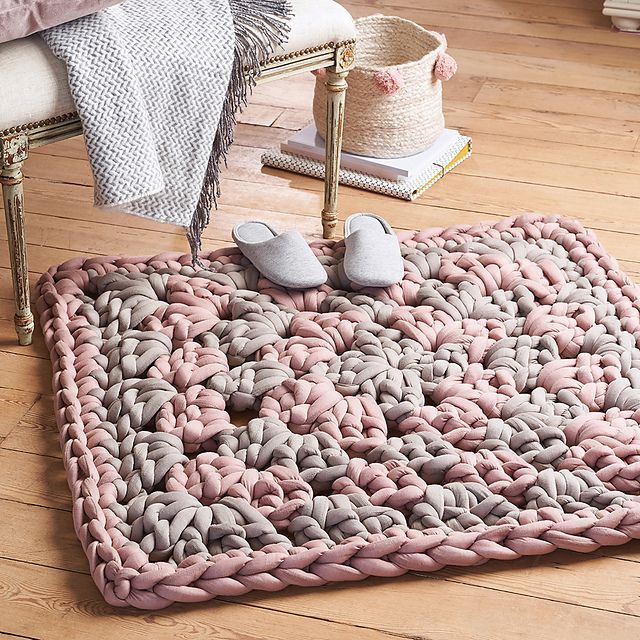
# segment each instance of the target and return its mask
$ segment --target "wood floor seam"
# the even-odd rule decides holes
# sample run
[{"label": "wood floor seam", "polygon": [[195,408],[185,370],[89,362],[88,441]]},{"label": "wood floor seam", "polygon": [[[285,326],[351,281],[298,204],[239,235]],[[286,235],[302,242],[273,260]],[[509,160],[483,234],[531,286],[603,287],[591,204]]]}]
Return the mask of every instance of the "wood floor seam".
[{"label": "wood floor seam", "polygon": [[[219,599],[206,605],[182,606],[141,615],[108,606],[93,585],[82,547],[74,531],[72,505],[55,425],[51,367],[39,327],[32,347],[18,347],[13,330],[12,283],[5,230],[0,237],[0,620],[0,639],[53,640],[129,640],[222,637],[226,640],[327,640],[538,640],[542,638],[594,640],[637,640],[640,626],[640,541],[586,555],[558,551],[534,561],[525,557],[508,562],[492,561],[478,568],[386,580],[376,579],[339,586]],[[592,231],[629,277],[640,282],[640,179],[640,36],[613,32],[599,0],[345,0],[341,3],[357,17],[379,12],[408,18],[445,35],[460,70],[442,89],[446,125],[470,135],[474,142],[473,155],[413,203],[343,187],[339,190],[338,231],[351,213],[367,210],[384,216],[398,231],[472,224],[532,212],[575,218]],[[79,137],[35,149],[25,164],[26,228],[31,287],[48,267],[81,255],[141,255],[189,251],[182,229],[93,207],[92,177],[83,140]],[[244,219],[265,219],[280,230],[297,229],[310,240],[321,238],[322,181],[260,166],[260,156],[310,122],[315,78],[305,74],[256,87],[236,130],[236,141],[222,177],[222,197],[204,239],[204,249],[232,246],[231,228]]]}]

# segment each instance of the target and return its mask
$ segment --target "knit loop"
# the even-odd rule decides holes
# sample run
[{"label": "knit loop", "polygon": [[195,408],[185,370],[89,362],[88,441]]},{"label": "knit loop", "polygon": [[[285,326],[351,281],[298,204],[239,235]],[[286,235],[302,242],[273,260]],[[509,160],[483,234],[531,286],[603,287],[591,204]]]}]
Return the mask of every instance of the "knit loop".
[{"label": "knit loop", "polygon": [[56,416],[74,504],[73,521],[98,586],[111,604],[155,608],[181,601],[283,588],[439,569],[447,565],[467,566],[564,549],[586,551],[640,537],[640,298],[591,234],[574,221],[525,215],[494,223],[402,234],[405,280],[387,289],[350,290],[341,273],[343,243],[319,242],[311,246],[331,272],[327,286],[309,292],[287,291],[263,279],[236,249],[222,249],[201,258],[210,269],[194,271],[187,256],[164,254],[150,258],[75,258],[47,272],[38,283],[38,310],[53,363]]}]

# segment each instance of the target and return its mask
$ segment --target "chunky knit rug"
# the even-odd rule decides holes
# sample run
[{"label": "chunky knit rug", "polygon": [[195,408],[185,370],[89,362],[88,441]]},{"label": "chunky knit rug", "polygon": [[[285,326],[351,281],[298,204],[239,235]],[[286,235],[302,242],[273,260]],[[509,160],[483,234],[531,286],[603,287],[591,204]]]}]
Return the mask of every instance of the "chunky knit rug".
[{"label": "chunky knit rug", "polygon": [[165,254],[150,258],[79,258],[50,269],[40,280],[38,310],[53,363],[57,418],[74,505],[73,519],[96,583],[109,603],[150,609],[225,595],[399,574],[549,553],[558,548],[586,552],[640,537],[640,304],[637,290],[589,232],[573,221],[529,216],[501,222],[409,233],[402,236],[406,273],[403,283],[385,290],[353,290],[342,272],[343,243],[318,242],[311,245],[330,274],[327,286],[302,293],[282,290],[261,277],[234,247],[204,255],[205,270],[194,270],[187,255]]}]

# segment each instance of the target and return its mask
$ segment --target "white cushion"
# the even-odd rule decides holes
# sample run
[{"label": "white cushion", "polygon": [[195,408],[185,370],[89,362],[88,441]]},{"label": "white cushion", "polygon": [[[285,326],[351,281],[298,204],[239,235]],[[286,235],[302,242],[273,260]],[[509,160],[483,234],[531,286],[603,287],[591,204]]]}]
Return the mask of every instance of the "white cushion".
[{"label": "white cushion", "polygon": [[[19,125],[33,123],[73,112],[75,108],[68,86],[66,69],[63,63],[53,56],[38,34],[22,39],[0,44],[0,131]],[[276,55],[298,51],[332,42],[339,42],[355,38],[355,28],[351,16],[343,7],[332,0],[290,0],[294,13],[288,42]]]},{"label": "white cushion", "polygon": [[356,38],[356,30],[352,17],[344,7],[332,0],[289,0],[294,12],[290,25],[291,29],[288,42],[283,48],[283,53],[287,53],[299,51],[312,47],[323,45],[332,42],[336,43]]}]

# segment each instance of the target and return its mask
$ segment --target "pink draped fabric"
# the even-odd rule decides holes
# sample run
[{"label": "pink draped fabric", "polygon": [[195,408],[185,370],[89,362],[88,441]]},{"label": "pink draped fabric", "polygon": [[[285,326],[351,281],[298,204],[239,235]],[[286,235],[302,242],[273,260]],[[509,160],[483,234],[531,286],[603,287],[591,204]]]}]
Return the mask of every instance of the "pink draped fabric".
[{"label": "pink draped fabric", "polygon": [[123,0],[0,0],[0,43],[24,37],[43,30],[96,12],[107,7],[119,4]]}]

